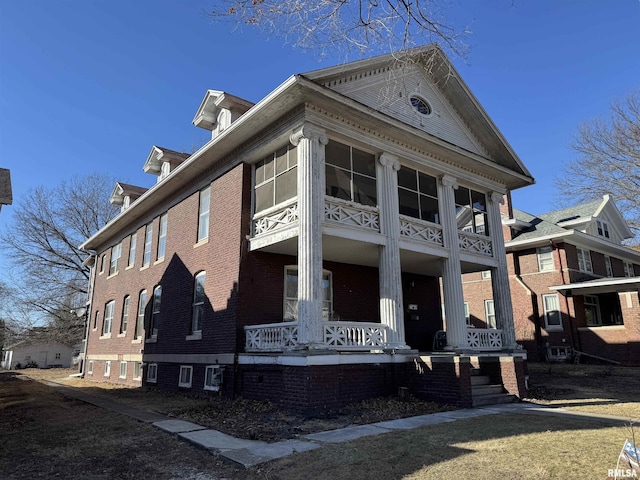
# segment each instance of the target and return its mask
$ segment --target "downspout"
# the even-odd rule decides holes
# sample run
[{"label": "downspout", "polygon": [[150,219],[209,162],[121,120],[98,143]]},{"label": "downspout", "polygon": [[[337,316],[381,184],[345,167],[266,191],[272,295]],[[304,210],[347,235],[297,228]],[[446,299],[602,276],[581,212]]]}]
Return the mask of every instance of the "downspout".
[{"label": "downspout", "polygon": [[536,345],[536,349],[539,361],[546,358],[545,353],[544,346],[542,342],[542,333],[540,323],[540,319],[538,301],[538,296],[525,282],[521,276],[521,272],[519,258],[514,254],[514,261],[515,277],[518,282],[529,294],[531,298],[532,314],[534,321],[534,337]]},{"label": "downspout", "polygon": [[[576,329],[574,336],[574,333],[572,317],[570,313],[568,300],[567,295],[562,295],[565,302],[565,306],[568,318],[569,326],[569,332],[571,340],[571,344],[573,349],[580,351],[582,350],[581,345],[580,338]],[[562,284],[566,286],[564,267],[563,269],[562,258],[560,254],[560,251],[553,242],[553,240],[550,240],[551,247],[555,250],[557,256],[561,274]]]},{"label": "downspout", "polygon": [[95,253],[89,255],[94,258],[93,266],[90,267],[89,292],[88,300],[86,305],[85,318],[84,350],[80,374],[80,378],[84,378],[86,369],[89,334],[91,306],[92,306],[95,288],[96,270],[96,265],[97,257]]}]

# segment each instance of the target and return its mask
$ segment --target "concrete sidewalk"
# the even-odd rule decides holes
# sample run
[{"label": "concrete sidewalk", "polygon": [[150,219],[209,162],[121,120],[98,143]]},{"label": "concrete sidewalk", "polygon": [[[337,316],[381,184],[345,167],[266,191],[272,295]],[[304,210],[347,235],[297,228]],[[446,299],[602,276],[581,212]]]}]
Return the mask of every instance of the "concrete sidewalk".
[{"label": "concrete sidewalk", "polygon": [[61,393],[84,402],[149,423],[159,429],[179,437],[197,446],[218,454],[231,461],[246,468],[301,452],[313,450],[327,443],[342,443],[361,438],[397,431],[407,430],[488,415],[513,414],[568,416],[576,419],[596,422],[611,426],[622,426],[630,424],[629,418],[570,411],[560,408],[549,407],[523,402],[444,412],[356,426],[304,435],[298,438],[272,443],[260,441],[240,439],[197,424],[134,408],[99,396],[88,394],[81,389],[65,386],[55,382],[42,380],[41,382]]}]

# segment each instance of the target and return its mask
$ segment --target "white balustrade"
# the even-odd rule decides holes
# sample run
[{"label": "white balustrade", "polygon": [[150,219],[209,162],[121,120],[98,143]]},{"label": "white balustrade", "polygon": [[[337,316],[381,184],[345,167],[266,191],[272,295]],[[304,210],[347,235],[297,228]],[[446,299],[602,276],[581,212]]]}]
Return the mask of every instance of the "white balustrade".
[{"label": "white balustrade", "polygon": [[259,236],[259,235],[272,232],[298,221],[298,206],[296,202],[292,204],[285,205],[279,209],[274,211],[273,210],[255,215],[253,221],[253,236]]},{"label": "white balustrade", "polygon": [[463,251],[488,256],[492,256],[492,243],[490,237],[474,233],[458,231],[460,249]]},{"label": "white balustrade", "polygon": [[484,351],[494,351],[502,349],[502,330],[498,329],[467,328],[467,347],[473,350]]},{"label": "white balustrade", "polygon": [[442,228],[440,225],[428,222],[418,219],[401,215],[400,218],[400,233],[401,237],[437,245],[439,246],[443,246],[443,239]]},{"label": "white balustrade", "polygon": [[377,208],[363,205],[358,205],[331,197],[325,197],[325,213],[324,217],[326,222],[355,227],[358,227],[379,232],[380,230],[379,214]]},{"label": "white balustrade", "polygon": [[[385,347],[387,341],[388,331],[386,326],[379,323],[325,321],[323,324],[324,346],[329,349],[345,351],[350,350],[362,351],[379,350]],[[294,348],[298,345],[298,322],[286,322],[251,326],[244,326],[246,335],[245,348],[247,352],[269,352],[282,351]]]}]

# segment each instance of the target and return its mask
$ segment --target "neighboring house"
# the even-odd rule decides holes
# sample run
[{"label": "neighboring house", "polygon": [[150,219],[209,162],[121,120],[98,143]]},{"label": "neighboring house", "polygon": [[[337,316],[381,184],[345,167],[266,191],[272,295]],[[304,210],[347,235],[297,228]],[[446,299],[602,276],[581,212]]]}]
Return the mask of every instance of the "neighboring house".
[{"label": "neighboring house", "polygon": [[[126,195],[141,192],[119,183],[111,200],[123,206],[121,213],[81,246],[92,255],[86,378],[129,384],[270,400],[301,408],[342,405],[348,402],[397,392],[401,385],[425,397],[466,406],[473,404],[471,365],[514,394],[524,395],[524,354],[516,349],[499,205],[506,191],[532,184],[534,180],[437,45],[413,49],[405,63],[390,55],[292,76],[256,105],[222,91],[208,90],[192,123],[212,132],[212,140],[190,156],[153,146],[144,170],[158,176],[158,183],[135,199]],[[497,330],[469,329],[465,323],[461,273],[484,270],[493,271]],[[432,353],[433,340],[441,329],[447,329],[446,352]],[[446,323],[439,304],[444,303]]]},{"label": "neighboring house", "polygon": [[0,211],[3,205],[11,205],[13,200],[12,193],[10,174],[10,169],[0,168]]},{"label": "neighboring house", "polygon": [[62,344],[54,342],[23,340],[12,345],[7,346],[2,353],[2,358],[1,367],[7,369],[13,369],[17,367],[24,368],[31,363],[39,368],[50,368],[55,367],[70,368],[72,363],[72,347]]},{"label": "neighboring house", "polygon": [[[531,359],[563,360],[572,358],[575,352],[588,354],[583,359],[606,361],[610,360],[629,365],[640,365],[640,252],[626,247],[620,242],[633,236],[611,197],[606,195],[600,200],[536,216],[508,207],[503,208],[507,256],[510,272],[510,279],[517,341],[525,346]],[[470,323],[480,327],[493,323],[493,303],[488,272],[464,276],[465,299]]]}]

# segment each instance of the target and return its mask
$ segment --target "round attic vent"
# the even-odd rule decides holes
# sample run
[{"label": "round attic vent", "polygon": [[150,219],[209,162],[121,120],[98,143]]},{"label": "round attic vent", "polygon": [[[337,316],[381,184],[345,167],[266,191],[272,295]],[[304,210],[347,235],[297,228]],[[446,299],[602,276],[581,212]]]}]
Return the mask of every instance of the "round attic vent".
[{"label": "round attic vent", "polygon": [[413,108],[419,113],[426,116],[431,115],[432,111],[430,104],[424,99],[420,97],[414,95],[410,97],[410,102]]}]

